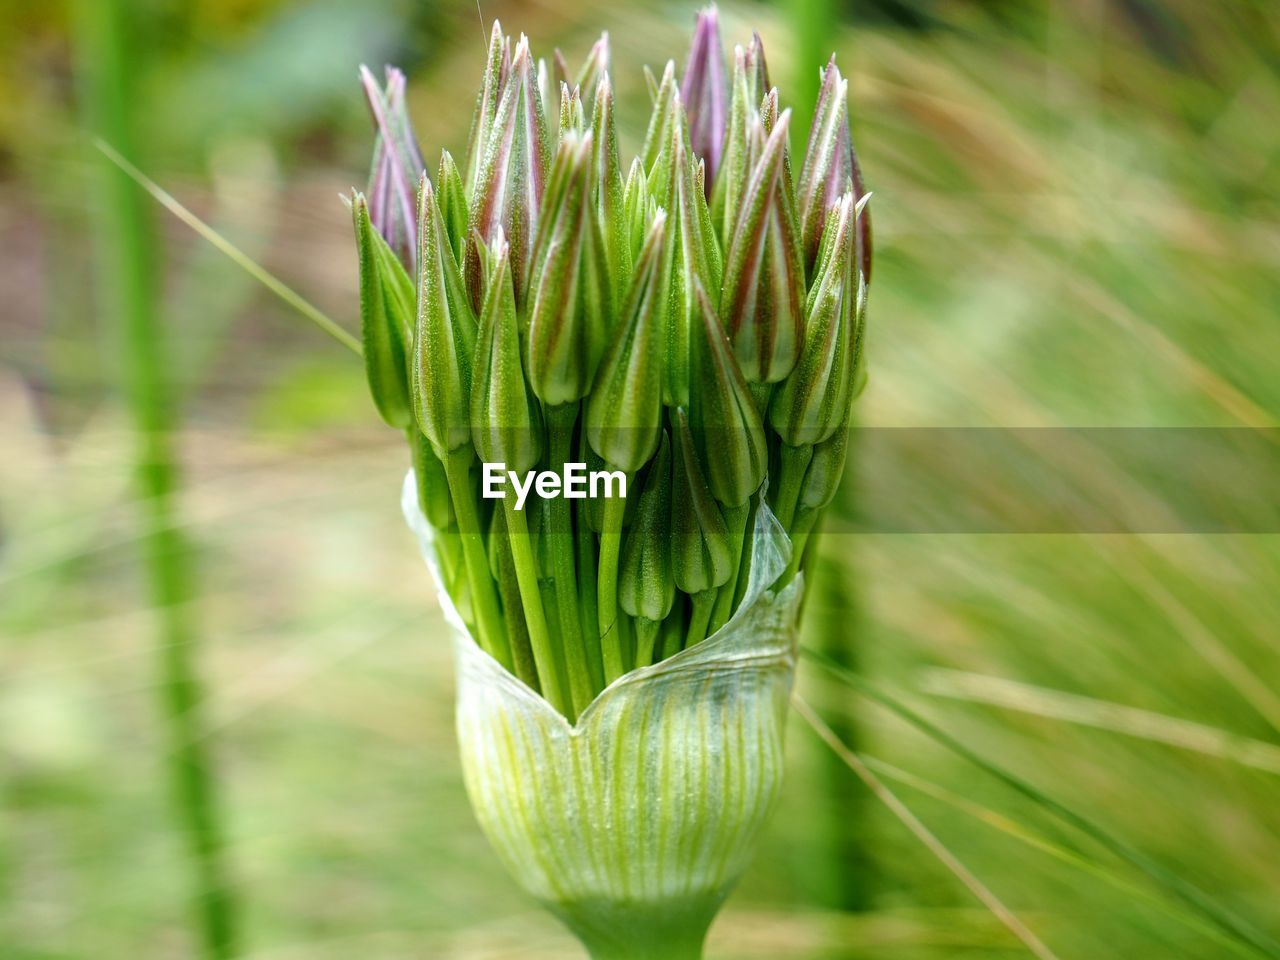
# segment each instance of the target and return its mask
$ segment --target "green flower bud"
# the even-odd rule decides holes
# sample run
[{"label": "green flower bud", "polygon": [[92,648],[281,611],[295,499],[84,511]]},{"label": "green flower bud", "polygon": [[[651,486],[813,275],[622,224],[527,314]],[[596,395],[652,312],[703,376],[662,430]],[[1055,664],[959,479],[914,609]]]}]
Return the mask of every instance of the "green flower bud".
[{"label": "green flower bud", "polygon": [[[807,264],[812,268],[815,262],[827,219],[848,184],[852,183],[855,202],[867,194],[851,137],[847,110],[848,81],[842,78],[833,56],[822,74],[822,80],[813,123],[798,183],[798,199],[803,247]],[[865,216],[860,220],[857,244],[857,263],[869,283],[871,273],[872,243],[870,218]]]},{"label": "green flower bud", "polygon": [[[786,144],[790,111],[782,113],[764,142],[746,190],[725,265],[720,308],[745,379],[752,383],[776,382],[788,374],[797,359],[803,323],[804,273],[791,190],[787,180]],[[754,120],[752,138],[763,137],[763,125]]]},{"label": "green flower bud", "polygon": [[770,424],[786,444],[797,447],[817,444],[828,438],[846,417],[854,381],[858,340],[858,286],[855,252],[857,218],[853,194],[848,192],[837,204],[834,217],[828,221],[828,236],[822,241],[823,259],[806,305],[807,313],[801,357],[795,368],[772,397],[769,412]]},{"label": "green flower bud", "polygon": [[847,413],[844,422],[826,439],[814,446],[812,457],[803,479],[800,491],[797,514],[798,519],[807,513],[823,509],[834,500],[842,480],[847,453],[849,429]]},{"label": "green flower bud", "polygon": [[630,275],[633,253],[628,237],[628,224],[617,138],[612,84],[607,73],[603,73],[598,83],[592,121],[592,182],[596,215],[605,244],[609,274],[612,279],[614,302],[620,302],[625,295],[627,279]]},{"label": "green flower bud", "polygon": [[720,586],[727,582],[732,571],[733,560],[728,531],[719,507],[708,488],[698,457],[685,409],[677,408],[673,414],[675,426],[672,510],[672,565],[675,584],[683,592],[693,594]]},{"label": "green flower bud", "polygon": [[728,249],[740,209],[740,202],[747,185],[751,169],[748,142],[749,118],[760,97],[751,91],[747,52],[740,46],[736,46],[735,53],[730,110],[719,171],[713,182],[710,204],[711,215],[717,229],[721,247]]},{"label": "green flower bud", "polygon": [[448,481],[444,466],[427,439],[415,429],[410,439],[413,469],[417,484],[419,505],[423,513],[435,529],[442,530],[453,528],[456,522],[448,487]]},{"label": "green flower bud", "polygon": [[748,84],[748,90],[752,102],[757,102],[772,88],[762,40],[758,32],[753,31],[752,39],[745,52],[744,63]]},{"label": "green flower bud", "polygon": [[476,321],[469,304],[431,182],[423,177],[419,197],[419,261],[417,315],[413,346],[412,385],[414,408],[418,425],[442,461],[448,453],[471,442],[470,417],[467,398],[472,385],[472,363],[476,339]]},{"label": "green flower bud", "polygon": [[469,215],[465,190],[461,175],[449,151],[442,151],[437,180],[438,188],[437,201],[439,205],[446,234],[450,242],[450,248],[458,265],[462,264],[464,255]]},{"label": "green flower bud", "polygon": [[592,138],[572,131],[566,134],[557,152],[545,194],[531,280],[527,362],[531,385],[535,394],[550,407],[576,401],[589,393],[604,350],[608,319],[612,312],[611,289],[603,244],[591,207]]},{"label": "green flower bud", "polygon": [[585,116],[579,91],[577,87],[571,89],[567,83],[561,83],[560,88],[559,133],[562,140],[566,134],[571,132],[579,134],[583,133],[586,125]]},{"label": "green flower bud", "polygon": [[587,404],[586,429],[590,445],[612,467],[629,472],[639,469],[655,453],[661,428],[661,339],[664,332],[669,286],[668,227],[666,214],[660,211],[655,216],[636,267],[619,326],[608,349]]},{"label": "green flower bud", "polygon": [[702,186],[694,175],[696,166],[691,154],[687,121],[683,107],[677,99],[670,139],[659,158],[649,179],[650,193],[669,214],[671,224],[672,290],[670,308],[667,315],[664,402],[672,407],[688,403],[690,362],[689,356],[692,316],[696,309],[694,285],[699,283],[706,289],[717,289],[720,283],[722,267]]},{"label": "green flower bud", "polygon": [[626,248],[629,253],[628,259],[633,263],[640,254],[652,217],[652,202],[648,190],[647,178],[639,158],[632,163],[624,190],[624,215],[626,234]]},{"label": "green flower bud", "polygon": [[722,46],[720,41],[717,9],[713,6],[698,12],[693,40],[681,87],[681,96],[688,112],[690,143],[694,153],[705,161],[707,178],[714,180],[719,169],[728,113],[728,104]]},{"label": "green flower bud", "polygon": [[664,430],[657,454],[649,466],[623,550],[618,587],[618,602],[630,616],[656,621],[664,619],[673,606],[675,586],[672,569],[671,530],[671,457],[668,437]]},{"label": "green flower bud", "polygon": [[739,507],[761,486],[768,464],[768,450],[762,422],[748,387],[735,361],[723,328],[705,292],[700,287],[695,291],[699,307],[694,324],[694,379],[699,389],[691,391],[689,418],[702,462],[706,466],[708,484],[717,501],[728,507]]},{"label": "green flower bud", "polygon": [[493,132],[499,104],[506,86],[511,64],[509,42],[503,33],[499,22],[495,20],[491,33],[481,91],[478,97],[468,141],[466,183],[468,198],[475,198],[480,191],[484,164],[488,151],[488,142]]},{"label": "green flower bud", "polygon": [[398,258],[372,223],[368,204],[363,194],[353,193],[351,202],[358,255],[363,353],[367,378],[377,411],[390,426],[403,429],[412,424],[406,357],[406,344],[410,336],[413,296],[412,282]]},{"label": "green flower bud", "polygon": [[476,361],[470,395],[471,436],[477,453],[483,462],[505,464],[507,470],[523,473],[535,467],[542,453],[542,425],[540,409],[526,381],[521,362],[521,353],[509,248],[500,233],[491,248],[492,273],[487,284],[480,320],[476,349]]},{"label": "green flower bud", "polygon": [[485,286],[481,268],[481,245],[492,244],[500,229],[509,249],[517,302],[523,302],[539,211],[545,187],[549,158],[545,115],[527,39],[522,36],[511,62],[510,70],[491,130],[486,135],[484,156],[478,187],[472,199],[469,237],[463,271],[474,304],[478,304]]},{"label": "green flower bud", "polygon": [[407,272],[415,269],[416,240],[415,187],[425,168],[405,105],[405,76],[400,70],[390,67],[386,71],[386,87],[380,90],[368,67],[361,66],[360,76],[378,133],[376,140],[368,193],[370,219],[378,233],[385,239]]},{"label": "green flower bud", "polygon": [[675,77],[675,68],[674,61],[668,61],[659,84],[653,92],[654,103],[643,147],[639,157],[647,176],[651,173],[662,151],[671,138],[671,128],[675,124],[679,93]]}]

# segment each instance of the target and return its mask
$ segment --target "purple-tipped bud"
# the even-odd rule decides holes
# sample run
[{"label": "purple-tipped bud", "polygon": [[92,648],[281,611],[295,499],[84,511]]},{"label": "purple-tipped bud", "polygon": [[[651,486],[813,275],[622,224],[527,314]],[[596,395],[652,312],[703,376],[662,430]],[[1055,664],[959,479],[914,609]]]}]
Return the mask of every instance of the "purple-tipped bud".
[{"label": "purple-tipped bud", "polygon": [[723,51],[720,40],[717,9],[713,6],[698,13],[692,44],[681,87],[681,95],[688,113],[691,146],[695,154],[705,160],[708,188],[718,175],[729,109]]},{"label": "purple-tipped bud", "polygon": [[858,213],[852,193],[847,193],[837,202],[822,242],[821,263],[808,299],[803,346],[798,364],[772,397],[768,419],[785,444],[796,447],[818,444],[829,438],[846,419],[853,389],[860,332],[859,313],[860,286],[856,261],[856,236]]},{"label": "purple-tipped bud", "polygon": [[685,410],[678,407],[674,412],[674,454],[672,520],[672,562],[675,584],[682,591],[693,594],[721,586],[728,581],[732,566],[732,553],[727,529],[720,508],[709,489],[697,454],[693,436]]},{"label": "purple-tipped bud", "polygon": [[531,275],[527,365],[533,392],[549,407],[576,401],[590,391],[604,349],[608,322],[612,312],[611,289],[604,249],[591,204],[592,136],[569,132],[561,142],[551,170],[540,218],[540,226]]},{"label": "purple-tipped bud", "polygon": [[739,369],[721,323],[704,291],[699,287],[695,290],[698,309],[694,318],[694,376],[699,388],[691,392],[689,413],[690,423],[712,493],[721,504],[730,507],[740,506],[761,486],[768,464],[768,450],[762,422],[746,382]]},{"label": "purple-tipped bud", "polygon": [[655,621],[663,620],[673,607],[675,592],[671,548],[671,459],[669,439],[664,430],[657,453],[649,467],[622,553],[618,584],[618,603],[629,615]]},{"label": "purple-tipped bud", "polygon": [[491,128],[485,136],[486,147],[477,191],[473,197],[468,244],[463,272],[474,304],[480,301],[483,285],[480,244],[490,245],[500,232],[508,243],[517,302],[523,302],[538,212],[544,191],[549,161],[546,120],[527,40],[522,36],[512,59],[509,75]]},{"label": "purple-tipped bud", "polygon": [[360,77],[373,118],[377,134],[367,196],[370,220],[410,274],[415,270],[416,236],[415,192],[417,183],[425,168],[405,104],[405,76],[400,70],[387,66],[385,88],[380,88],[368,68],[361,65]]},{"label": "purple-tipped bud", "polygon": [[[804,272],[793,200],[787,172],[786,145],[790,113],[784,110],[760,148],[760,154],[746,189],[725,266],[720,308],[745,379],[753,384],[779,381],[791,371],[798,355],[803,323],[804,295]],[[763,125],[753,120],[751,139],[763,140]]]},{"label": "purple-tipped bud", "polygon": [[589,398],[586,415],[587,438],[595,451],[613,468],[632,472],[648,461],[657,447],[661,426],[662,364],[662,343],[670,284],[669,234],[667,216],[659,210],[650,227],[645,244],[637,260],[632,283],[622,313]]},{"label": "purple-tipped bud", "polygon": [[507,469],[523,473],[538,464],[542,450],[542,425],[540,409],[528,385],[522,365],[512,266],[509,248],[500,232],[491,245],[490,260],[491,269],[485,292],[477,339],[473,380],[470,395],[470,419],[472,440],[481,462],[504,463]]},{"label": "purple-tipped bud", "polygon": [[406,359],[406,346],[411,335],[413,312],[413,287],[409,276],[387,243],[373,226],[368,203],[363,195],[353,192],[351,204],[357,244],[363,353],[367,378],[376,408],[389,425],[403,429],[412,423]]},{"label": "purple-tipped bud", "polygon": [[417,423],[440,459],[471,441],[470,414],[467,399],[471,388],[477,328],[432,183],[423,176],[419,196],[419,259],[417,313],[413,343],[412,390]]},{"label": "purple-tipped bud", "polygon": [[466,175],[465,182],[468,198],[474,198],[478,192],[489,139],[510,70],[510,56],[509,41],[503,33],[499,22],[495,20],[491,33],[485,70],[480,93],[477,100],[468,142]]},{"label": "purple-tipped bud", "polygon": [[[848,117],[848,81],[841,76],[833,55],[822,75],[822,80],[813,123],[798,183],[798,200],[806,262],[810,268],[814,266],[828,217],[848,184],[852,183],[855,202],[867,193],[852,142]],[[872,255],[871,221],[868,214],[860,218],[857,243],[858,251],[857,261],[866,280],[870,282]]]}]

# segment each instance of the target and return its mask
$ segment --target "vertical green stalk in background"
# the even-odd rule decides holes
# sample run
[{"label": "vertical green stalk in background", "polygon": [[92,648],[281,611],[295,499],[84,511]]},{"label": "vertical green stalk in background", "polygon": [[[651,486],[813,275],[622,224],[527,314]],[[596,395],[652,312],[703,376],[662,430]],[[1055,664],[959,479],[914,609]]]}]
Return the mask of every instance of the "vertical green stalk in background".
[{"label": "vertical green stalk in background", "polygon": [[[839,758],[825,749],[819,757],[821,818],[828,825],[823,848],[827,854],[826,869],[817,872],[823,906],[844,911],[860,911],[869,908],[873,883],[863,816],[854,805],[862,801],[848,795],[847,772]],[[864,633],[860,628],[865,622],[856,590],[850,558],[854,541],[848,534],[829,541],[822,563],[810,566],[808,643],[836,662],[852,669],[856,665],[855,645]],[[815,64],[825,64],[834,51],[838,13],[835,0],[784,0],[793,32],[794,68],[789,84],[794,93],[790,103],[794,113],[793,130],[810,130],[821,81]],[[861,742],[860,729],[852,704],[827,714],[844,743],[856,749]],[[833,519],[848,519],[847,498],[839,496],[832,506]],[[852,466],[845,478],[846,485],[856,479],[857,459],[851,435],[848,458]],[[804,142],[792,144],[793,155],[803,155]],[[837,689],[833,704],[845,695]]]},{"label": "vertical green stalk in background", "polygon": [[[234,956],[236,936],[233,905],[223,854],[223,840],[202,719],[202,694],[195,661],[196,632],[191,613],[195,590],[190,549],[179,527],[177,499],[179,480],[174,452],[175,394],[168,373],[164,339],[156,308],[155,247],[143,194],[122,171],[102,160],[100,191],[92,208],[95,219],[95,251],[103,315],[110,318],[119,352],[119,369],[137,434],[136,475],[143,555],[158,626],[159,678],[174,802],[193,868],[194,901],[202,956],[216,960]],[[135,159],[132,76],[145,52],[133,41],[125,0],[79,0],[74,5],[80,90],[84,115],[90,128],[129,159]]]},{"label": "vertical green stalk in background", "polygon": [[[833,50],[837,12],[834,0],[782,0],[792,29],[793,57],[792,75],[787,79],[790,92],[788,105],[794,113],[791,128],[795,136],[803,138],[811,126],[820,85],[818,66],[826,64]],[[791,144],[793,156],[803,156],[806,143],[802,140]]]}]

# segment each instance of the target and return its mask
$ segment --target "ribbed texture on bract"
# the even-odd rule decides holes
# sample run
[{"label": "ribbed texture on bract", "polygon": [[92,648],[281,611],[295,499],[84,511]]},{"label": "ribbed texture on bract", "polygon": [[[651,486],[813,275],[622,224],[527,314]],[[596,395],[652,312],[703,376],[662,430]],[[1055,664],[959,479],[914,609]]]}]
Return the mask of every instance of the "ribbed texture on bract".
[{"label": "ribbed texture on bract", "polygon": [[[458,680],[457,725],[465,778],[475,813],[498,854],[522,887],[561,916],[597,957],[695,957],[716,910],[747,865],[776,802],[782,783],[786,712],[795,670],[797,612],[803,585],[798,578],[777,594],[769,589],[786,567],[791,545],[767,507],[760,508],[753,535],[751,577],[744,603],[726,626],[706,640],[658,664],[626,674],[604,690],[573,725],[481,649],[467,633],[443,590],[440,597],[453,628]],[[415,483],[409,475],[403,502],[406,516],[434,570],[430,530],[419,511]]]}]

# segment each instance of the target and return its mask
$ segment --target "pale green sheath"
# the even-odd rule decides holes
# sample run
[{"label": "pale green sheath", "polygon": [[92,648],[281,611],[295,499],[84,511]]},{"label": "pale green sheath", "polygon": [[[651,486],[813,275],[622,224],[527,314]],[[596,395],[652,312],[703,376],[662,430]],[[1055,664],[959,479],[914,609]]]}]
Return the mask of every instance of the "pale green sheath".
[{"label": "pale green sheath", "polygon": [[[701,643],[655,665],[632,671],[605,688],[574,725],[476,645],[443,588],[439,598],[452,628],[458,678],[457,727],[464,774],[473,809],[490,842],[520,886],[564,920],[597,960],[698,958],[713,916],[748,864],[781,790],[786,715],[796,664],[796,624],[802,585],[799,577],[778,592],[769,589],[786,568],[791,545],[771,512],[762,506],[753,530],[751,578],[744,601],[726,626]],[[412,473],[404,485],[403,511],[430,567],[436,571],[431,530],[419,509]]]}]

